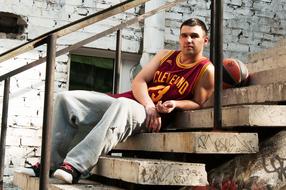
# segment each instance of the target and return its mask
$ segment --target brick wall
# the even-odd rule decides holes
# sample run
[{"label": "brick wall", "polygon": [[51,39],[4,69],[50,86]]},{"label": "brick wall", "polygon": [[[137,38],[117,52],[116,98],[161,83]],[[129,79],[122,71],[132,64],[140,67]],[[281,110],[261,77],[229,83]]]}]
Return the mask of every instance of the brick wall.
[{"label": "brick wall", "polygon": [[[41,133],[45,70],[44,64],[16,76],[11,79],[11,100],[9,109],[9,113],[6,156],[6,167],[5,174],[10,175],[14,169],[19,166],[23,166],[25,160],[33,162],[39,158],[40,153]],[[286,0],[264,0],[260,1],[234,0],[225,0],[225,13],[224,28],[225,32],[224,51],[226,57],[236,57],[246,61],[247,54],[254,52],[273,46],[273,44],[285,35],[286,31]],[[25,33],[21,36],[21,40],[17,39],[9,39],[4,35],[0,35],[0,52],[4,52],[26,41],[58,27],[84,17],[98,11],[109,7],[122,1],[119,0],[38,0],[10,1],[0,0],[0,11],[6,12],[10,12],[21,15],[28,22],[28,27]],[[173,8],[166,12],[165,43],[165,48],[176,49],[178,46],[177,42],[179,31],[179,27],[182,21],[190,17],[198,17],[210,24],[210,0],[201,1],[197,0],[190,0],[182,4]],[[113,17],[105,22],[101,22],[95,25],[58,40],[58,48],[62,48],[78,40],[86,37],[103,30],[133,16],[138,14],[141,8],[136,8]],[[44,46],[0,64],[0,74],[4,73],[34,60],[41,56],[45,56],[45,46]],[[123,30],[123,51],[136,52],[140,50],[142,38],[142,30],[138,24],[127,29]],[[55,91],[68,90],[68,63],[69,59],[68,54],[57,58]],[[115,49],[115,34],[113,34],[88,45],[91,47],[96,47],[106,49]],[[3,89],[3,81],[0,85],[0,100],[2,100]]]},{"label": "brick wall", "polygon": [[[257,1],[253,0],[249,1],[245,0],[225,0],[224,13],[224,57],[235,57],[247,62],[247,54],[257,52],[268,47],[273,47],[274,44],[286,35],[286,0],[267,0]],[[176,42],[180,23],[184,20],[191,17],[197,17],[209,24],[210,22],[210,0],[201,1],[199,0],[189,0],[181,5],[173,8],[166,13],[166,34],[165,47],[173,49],[179,47]]]}]

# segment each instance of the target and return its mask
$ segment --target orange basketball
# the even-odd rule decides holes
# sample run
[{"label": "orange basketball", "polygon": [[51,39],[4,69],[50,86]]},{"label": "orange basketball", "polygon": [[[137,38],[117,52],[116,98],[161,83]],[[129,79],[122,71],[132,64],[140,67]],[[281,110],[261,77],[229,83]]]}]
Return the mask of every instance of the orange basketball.
[{"label": "orange basketball", "polygon": [[223,89],[235,87],[239,87],[244,85],[247,84],[249,77],[249,73],[247,68],[245,64],[240,61],[240,60],[232,58],[227,58],[223,60]]}]

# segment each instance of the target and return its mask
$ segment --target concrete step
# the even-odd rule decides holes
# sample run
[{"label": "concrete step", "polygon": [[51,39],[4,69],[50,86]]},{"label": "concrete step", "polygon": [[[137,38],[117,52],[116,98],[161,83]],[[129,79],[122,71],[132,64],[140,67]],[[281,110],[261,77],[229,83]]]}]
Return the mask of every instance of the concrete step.
[{"label": "concrete step", "polygon": [[150,151],[165,152],[188,153],[202,153],[229,154],[254,153],[258,152],[258,137],[256,133],[247,133],[225,132],[168,132],[166,133],[142,133],[129,138],[124,142],[117,145],[114,149],[121,150],[131,150]]},{"label": "concrete step", "polygon": [[249,55],[247,65],[247,67],[250,73],[266,70],[277,68],[284,67],[286,66],[286,42],[284,41],[285,42],[281,42],[281,44],[276,46],[272,48],[266,49],[262,51]]},{"label": "concrete step", "polygon": [[244,155],[238,156],[233,159],[214,169],[208,173],[209,180],[213,186],[218,187],[229,184],[236,184],[234,188],[228,188],[231,189],[259,189],[261,190],[267,188],[273,190],[285,190],[286,188],[285,172],[286,150],[286,131],[280,131],[280,132],[260,144],[260,149],[259,153],[250,155]]},{"label": "concrete step", "polygon": [[267,84],[281,82],[286,82],[286,74],[285,76],[286,70],[286,65],[285,63],[285,67],[278,68],[267,70],[256,72],[251,74],[250,77],[250,85]]},{"label": "concrete step", "polygon": [[[248,87],[235,88],[223,90],[222,95],[222,105],[225,106],[235,105],[248,104],[262,104],[267,103],[267,104],[271,103],[274,104],[278,102],[285,101],[286,101],[286,82],[279,82],[275,83],[258,85],[246,86]],[[211,97],[204,105],[205,108],[214,106],[213,105],[213,97]]]},{"label": "concrete step", "polygon": [[[240,105],[242,106],[222,107],[222,128],[243,127],[286,127],[286,106],[274,105]],[[214,115],[213,114],[213,108],[206,109],[190,111],[186,111],[178,112],[173,127],[176,128],[186,129],[205,128],[213,128]]]},{"label": "concrete step", "polygon": [[115,179],[119,179],[128,182],[145,185],[175,185],[198,186],[202,186],[208,184],[207,179],[207,174],[205,170],[205,165],[196,163],[174,162],[161,160],[147,159],[122,158],[120,157],[107,157],[101,156],[96,167],[92,171],[93,174]]},{"label": "concrete step", "polygon": [[[53,178],[51,178],[49,182],[50,183],[49,190],[123,190],[120,188],[114,187],[101,184],[93,181],[85,180],[80,180],[78,184],[71,185],[65,184],[61,181]],[[32,177],[22,173],[14,172],[13,184],[23,190],[38,190],[39,188],[39,178],[37,177]]]}]

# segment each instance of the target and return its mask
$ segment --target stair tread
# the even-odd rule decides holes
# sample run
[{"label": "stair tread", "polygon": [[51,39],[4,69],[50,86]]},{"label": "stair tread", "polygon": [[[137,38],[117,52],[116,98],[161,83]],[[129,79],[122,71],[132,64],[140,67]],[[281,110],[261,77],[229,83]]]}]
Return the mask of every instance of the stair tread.
[{"label": "stair tread", "polygon": [[[240,105],[236,106],[222,107],[222,128],[237,127],[286,127],[286,106],[280,105]],[[201,128],[213,128],[213,122],[214,118],[213,113],[213,108],[206,109],[197,110],[189,111],[184,111],[176,113],[175,121],[173,127],[176,128],[186,128],[190,129]]]},{"label": "stair tread", "polygon": [[[266,103],[273,102],[286,101],[286,82],[276,82],[278,83],[265,84],[257,85],[253,85],[245,87],[237,88],[226,89],[222,91],[222,102],[221,102],[223,106],[236,105],[243,104]],[[213,105],[213,96],[209,98],[209,99],[204,105],[204,107],[212,107]]]},{"label": "stair tread", "polygon": [[116,157],[111,157],[101,156],[98,163],[92,171],[93,174],[115,179],[119,179],[125,181],[137,184],[148,185],[187,185],[189,186],[194,185],[199,186],[208,184],[207,179],[207,174],[205,168],[205,164],[179,162],[159,160],[149,159],[128,158]]},{"label": "stair tread", "polygon": [[285,67],[286,65],[286,46],[277,46],[275,47],[266,49],[262,51],[249,55],[249,58],[247,64],[246,64],[248,69],[251,73],[254,72],[262,71],[263,70],[267,70],[275,68]]},{"label": "stair tread", "polygon": [[251,74],[250,79],[250,85],[268,84],[273,83],[281,82],[285,82],[286,80],[285,74],[286,72],[286,64],[285,62],[285,67],[270,69],[271,70],[267,70],[256,72]]},{"label": "stair tread", "polygon": [[146,151],[169,152],[196,153],[234,154],[247,153],[256,153],[258,150],[258,138],[257,133],[248,133],[226,132],[168,132],[164,133],[143,133],[133,136],[129,138],[124,142],[117,145],[114,149],[123,150],[137,150]]},{"label": "stair tread", "polygon": [[[50,178],[49,181],[49,189],[54,190],[121,190],[121,188],[104,185],[94,181],[87,180],[83,180],[83,179],[79,181],[79,184],[65,184],[61,181],[54,178]],[[26,174],[15,172],[14,175],[13,180],[13,184],[23,190],[26,190],[39,189],[39,178],[37,177],[32,177]]]}]

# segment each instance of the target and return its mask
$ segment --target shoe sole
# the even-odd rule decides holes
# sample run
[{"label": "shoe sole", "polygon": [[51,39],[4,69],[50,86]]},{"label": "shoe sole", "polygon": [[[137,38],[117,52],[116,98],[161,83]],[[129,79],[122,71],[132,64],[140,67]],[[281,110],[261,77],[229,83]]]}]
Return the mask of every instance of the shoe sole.
[{"label": "shoe sole", "polygon": [[37,177],[34,171],[32,168],[18,168],[20,169],[16,169],[15,172],[22,173],[32,177]]},{"label": "shoe sole", "polygon": [[60,169],[59,169],[55,171],[53,175],[55,178],[66,182],[67,183],[72,184],[73,179],[72,175],[65,171]]}]

